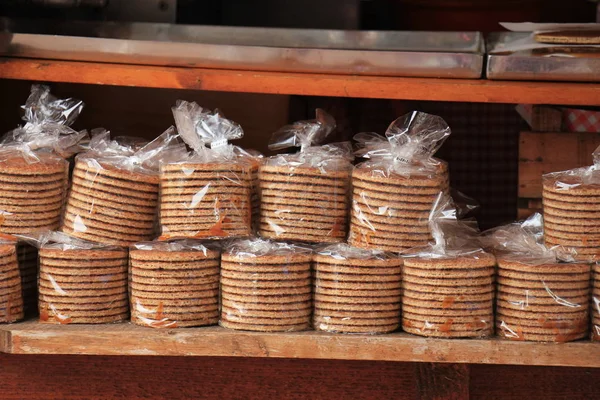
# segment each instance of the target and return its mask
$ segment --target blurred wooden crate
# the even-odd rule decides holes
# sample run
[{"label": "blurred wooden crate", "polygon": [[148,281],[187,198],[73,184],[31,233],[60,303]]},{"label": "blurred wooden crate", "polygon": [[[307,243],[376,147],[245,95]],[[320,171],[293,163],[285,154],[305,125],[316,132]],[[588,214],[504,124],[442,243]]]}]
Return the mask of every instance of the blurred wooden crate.
[{"label": "blurred wooden crate", "polygon": [[592,153],[600,144],[600,134],[592,133],[561,133],[531,132],[520,132],[519,144],[518,195],[518,218],[522,219],[537,211],[541,211],[542,185],[542,175],[547,173],[571,169],[593,164]]}]

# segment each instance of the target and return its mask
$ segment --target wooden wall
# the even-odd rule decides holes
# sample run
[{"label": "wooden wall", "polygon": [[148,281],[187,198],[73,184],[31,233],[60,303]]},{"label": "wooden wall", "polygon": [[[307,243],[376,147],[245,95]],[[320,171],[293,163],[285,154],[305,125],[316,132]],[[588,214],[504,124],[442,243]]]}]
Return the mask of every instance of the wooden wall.
[{"label": "wooden wall", "polygon": [[484,399],[573,400],[597,398],[600,379],[600,369],[593,369],[473,365],[469,368],[465,366],[351,361],[227,358],[143,357],[65,356],[34,356],[0,355],[0,399],[16,399],[174,399],[387,399]]}]

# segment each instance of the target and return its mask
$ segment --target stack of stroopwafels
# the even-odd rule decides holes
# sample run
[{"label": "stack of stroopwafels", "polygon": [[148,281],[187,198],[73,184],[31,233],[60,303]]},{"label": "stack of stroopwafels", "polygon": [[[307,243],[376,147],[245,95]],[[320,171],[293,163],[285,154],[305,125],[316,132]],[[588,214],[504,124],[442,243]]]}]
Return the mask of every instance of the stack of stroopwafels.
[{"label": "stack of stroopwafels", "polygon": [[13,323],[24,318],[23,300],[21,286],[21,281],[17,259],[15,244],[0,244],[0,323]]},{"label": "stack of stroopwafels", "polygon": [[453,258],[408,258],[404,259],[402,307],[402,328],[407,332],[424,336],[452,338],[483,337],[493,334],[493,323],[494,277],[495,258],[490,254],[480,252],[470,255]]},{"label": "stack of stroopwafels", "polygon": [[586,337],[589,331],[589,309],[590,265],[581,263],[560,263],[536,265],[528,265],[526,261],[499,259],[497,274],[496,327],[499,336],[515,340],[558,342],[572,341]]},{"label": "stack of stroopwafels", "polygon": [[248,236],[252,233],[251,220],[251,202],[252,178],[249,165],[243,162],[238,163],[185,163],[162,165],[160,173],[160,213],[161,239],[182,238],[214,238]]},{"label": "stack of stroopwafels", "polygon": [[544,240],[548,247],[559,245],[577,252],[575,258],[582,261],[597,261],[600,257],[600,185],[584,184],[576,177],[551,174],[543,179],[543,188]]},{"label": "stack of stroopwafels", "polygon": [[108,164],[104,165],[94,160],[83,159],[77,161],[73,172],[72,185],[68,198],[62,227],[62,231],[78,238],[111,245],[126,246],[139,241],[150,240],[154,238],[158,197],[158,176],[119,169]]},{"label": "stack of stroopwafels", "polygon": [[38,299],[38,291],[37,286],[38,282],[38,252],[35,247],[24,243],[19,243],[17,246],[17,255],[21,279],[24,306],[24,310],[27,316],[28,315],[37,313]]},{"label": "stack of stroopwafels", "polygon": [[112,323],[126,320],[129,315],[129,308],[127,292],[128,261],[127,250],[115,247],[103,248],[73,248],[65,247],[43,246],[39,251],[40,265],[39,290],[39,301],[40,321],[44,322],[64,324],[73,323],[91,324],[96,323]]},{"label": "stack of stroopwafels", "polygon": [[314,306],[313,325],[316,330],[345,333],[363,333],[370,334],[392,332],[400,326],[401,271],[403,262],[401,258],[377,252],[353,248],[345,244],[340,244],[326,247],[313,257],[314,265]]},{"label": "stack of stroopwafels", "polygon": [[130,251],[130,290],[132,322],[140,325],[158,328],[191,327],[217,324],[219,319],[219,251],[207,249],[200,245],[178,245],[174,243],[141,243],[133,246]]},{"label": "stack of stroopwafels", "polygon": [[221,263],[221,326],[228,328],[254,331],[277,332],[304,330],[310,328],[311,308],[311,253],[306,251],[298,252],[289,249],[270,253],[256,254],[224,252],[222,256]]},{"label": "stack of stroopwafels", "polygon": [[254,162],[250,168],[251,178],[251,213],[252,229],[256,232],[258,232],[260,227],[260,191],[259,168],[259,162]]},{"label": "stack of stroopwafels", "polygon": [[592,334],[591,336],[594,341],[600,341],[600,265],[596,263],[592,266],[593,270],[593,275],[592,298]]},{"label": "stack of stroopwafels", "polygon": [[326,243],[343,242],[347,234],[348,204],[348,196],[350,189],[350,173],[349,169],[323,171],[317,168],[262,165],[259,174],[261,193],[260,233],[263,237],[280,240],[292,240],[319,243]]},{"label": "stack of stroopwafels", "polygon": [[22,156],[16,156],[5,159],[0,162],[0,232],[8,234],[21,234],[33,232],[39,230],[53,230],[59,228],[68,182],[68,164],[62,159],[47,155],[39,155],[37,160],[27,160]]},{"label": "stack of stroopwafels", "polygon": [[350,226],[349,243],[357,247],[397,252],[401,252],[410,248],[424,246],[432,239],[428,221],[435,200],[440,192],[448,190],[448,172],[446,163],[440,163],[437,173],[433,176],[416,176],[406,177],[395,174],[384,176],[377,173],[369,168],[356,168],[352,175],[353,193],[352,216]]}]

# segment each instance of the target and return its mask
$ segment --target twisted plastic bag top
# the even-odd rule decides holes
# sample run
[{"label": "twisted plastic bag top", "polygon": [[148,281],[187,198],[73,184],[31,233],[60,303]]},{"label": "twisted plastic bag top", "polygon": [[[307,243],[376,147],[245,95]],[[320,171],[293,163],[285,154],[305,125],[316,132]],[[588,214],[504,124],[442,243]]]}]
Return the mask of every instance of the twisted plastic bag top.
[{"label": "twisted plastic bag top", "polygon": [[171,127],[151,142],[142,141],[138,138],[124,138],[120,140],[111,140],[109,131],[102,129],[95,129],[87,151],[79,155],[76,160],[86,162],[91,168],[100,169],[111,167],[122,170],[150,175],[158,175],[159,165],[169,157],[181,158],[188,153],[186,147],[173,127]]},{"label": "twisted plastic bag top", "polygon": [[206,256],[211,251],[220,250],[220,243],[215,241],[202,241],[190,239],[181,239],[183,240],[163,241],[140,242],[132,245],[131,248],[136,250],[155,251],[163,251],[167,252],[171,251],[175,252],[190,251],[197,251],[201,252]]},{"label": "twisted plastic bag top", "polygon": [[466,256],[472,258],[476,258],[487,254],[482,248],[479,239],[479,230],[476,221],[472,219],[458,220],[458,211],[451,196],[441,191],[434,203],[432,210],[429,217],[429,225],[434,241],[424,248],[420,248],[409,250],[407,256],[413,256],[425,258],[453,258]]},{"label": "twisted plastic bag top", "polygon": [[273,134],[269,146],[270,150],[280,150],[295,147],[301,148],[298,153],[276,155],[266,160],[266,164],[271,166],[304,167],[318,168],[322,170],[342,170],[351,168],[351,161],[354,159],[351,142],[341,142],[324,145],[319,145],[335,130],[336,124],[335,119],[323,110],[317,108],[315,120],[299,121],[281,128]]},{"label": "twisted plastic bag top", "polygon": [[173,114],[178,131],[181,137],[194,152],[193,156],[196,161],[203,162],[217,162],[225,160],[230,160],[236,157],[234,147],[228,143],[229,141],[242,138],[244,133],[242,127],[233,121],[226,119],[219,110],[212,111],[200,107],[197,103],[178,100],[176,104],[172,109]]},{"label": "twisted plastic bag top", "polygon": [[512,261],[516,261],[528,265],[539,265],[556,263],[561,261],[572,262],[574,257],[569,251],[561,246],[548,247],[544,245],[543,236],[543,216],[539,213],[535,213],[524,221],[509,224],[491,229],[482,233],[481,243],[488,249],[504,259]]},{"label": "twisted plastic bag top", "polygon": [[353,137],[358,143],[358,149],[354,154],[370,160],[359,165],[359,167],[374,169],[377,173],[387,177],[392,173],[408,176],[415,174],[428,174],[437,172],[442,161],[432,158],[451,133],[449,126],[441,117],[417,111],[414,111],[399,118],[392,122],[385,133],[385,137],[375,133],[359,133]]},{"label": "twisted plastic bag top", "polygon": [[377,250],[370,250],[354,247],[346,243],[337,243],[318,248],[315,254],[328,256],[338,260],[360,259],[363,260],[384,260],[397,257],[394,254]]},{"label": "twisted plastic bag top", "polygon": [[64,99],[58,99],[51,95],[49,87],[42,85],[33,85],[29,96],[23,108],[25,125],[6,134],[1,140],[2,152],[5,156],[10,150],[22,152],[26,158],[34,162],[39,161],[36,152],[43,152],[52,153],[63,158],[67,158],[82,150],[81,145],[89,137],[86,131],[77,132],[70,127],[85,106],[82,101],[70,98]]},{"label": "twisted plastic bag top", "polygon": [[568,190],[577,188],[583,185],[600,185],[600,146],[592,153],[593,157],[593,165],[586,167],[578,168],[564,171],[554,172],[543,175],[543,179],[544,185],[550,185],[557,190]]},{"label": "twisted plastic bag top", "polygon": [[257,238],[251,238],[247,239],[241,239],[232,241],[226,245],[226,253],[231,256],[248,258],[249,257],[277,256],[295,254],[312,254],[313,251],[311,247],[301,245],[274,241]]}]

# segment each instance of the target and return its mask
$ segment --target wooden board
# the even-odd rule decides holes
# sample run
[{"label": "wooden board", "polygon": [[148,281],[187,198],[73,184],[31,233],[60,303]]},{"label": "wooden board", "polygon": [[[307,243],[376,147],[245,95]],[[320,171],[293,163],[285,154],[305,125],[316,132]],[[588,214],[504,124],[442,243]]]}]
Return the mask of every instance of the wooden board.
[{"label": "wooden board", "polygon": [[583,342],[559,344],[530,343],[501,340],[496,338],[476,340],[452,340],[424,338],[403,333],[376,336],[370,335],[341,335],[309,331],[305,332],[272,334],[235,331],[217,327],[163,330],[140,327],[128,323],[108,325],[49,325],[31,321],[0,327],[0,351],[15,354],[60,354],[115,355],[214,356],[243,357],[359,360],[417,362],[576,366],[600,367],[600,347],[597,343]]},{"label": "wooden board", "polygon": [[521,132],[519,143],[519,187],[518,194],[520,198],[527,198],[534,199],[542,197],[542,175],[547,173],[566,170],[579,167],[591,165],[593,161],[592,156],[593,151],[600,145],[600,134],[590,133],[555,133]]},{"label": "wooden board", "polygon": [[530,82],[421,78],[372,77],[344,75],[275,73],[235,70],[221,70],[92,63],[10,58],[0,58],[0,78],[53,82],[65,82],[107,85],[204,90],[215,91],[307,95],[365,98],[450,101],[467,102],[586,105],[600,105],[600,84],[593,83]]}]

